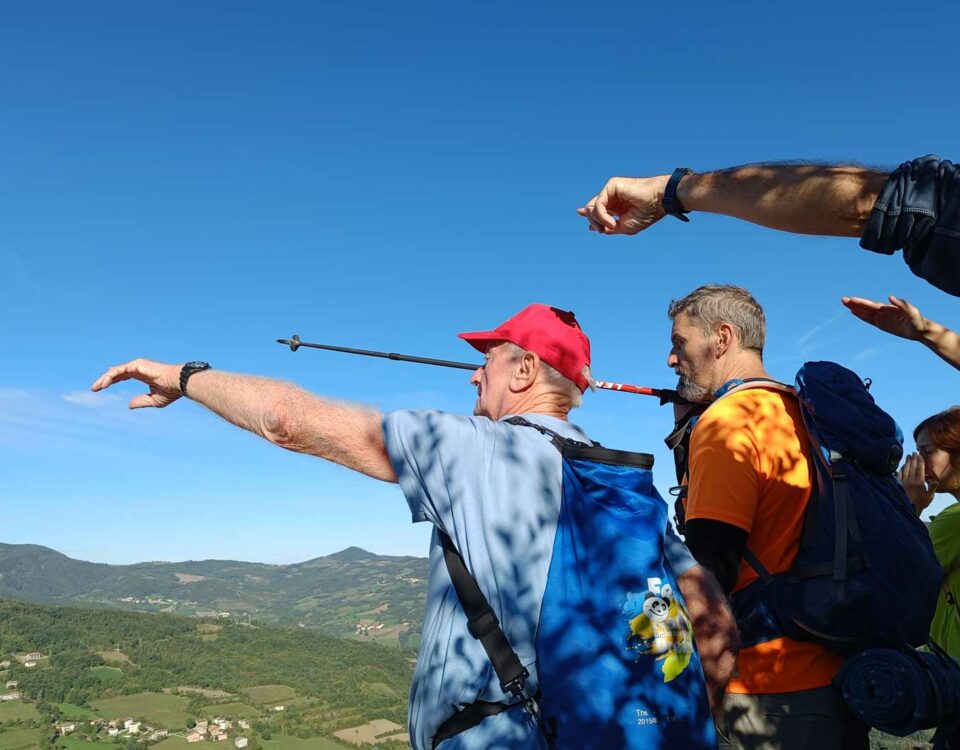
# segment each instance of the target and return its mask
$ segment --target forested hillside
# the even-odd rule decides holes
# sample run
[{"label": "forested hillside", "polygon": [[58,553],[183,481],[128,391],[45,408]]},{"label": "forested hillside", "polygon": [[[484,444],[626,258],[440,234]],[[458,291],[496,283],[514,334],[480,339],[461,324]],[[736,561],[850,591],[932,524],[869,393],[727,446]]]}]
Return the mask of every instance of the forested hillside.
[{"label": "forested hillside", "polygon": [[0,544],[0,598],[55,604],[97,605],[132,610],[204,616],[218,615],[236,621],[287,624],[319,629],[336,636],[351,636],[411,647],[418,643],[426,590],[427,562],[424,558],[380,556],[355,548],[290,566],[215,560],[176,562],[152,562],[121,566],[78,561],[43,546]]},{"label": "forested hillside", "polygon": [[[294,750],[268,744],[283,736],[312,742],[315,750],[340,742],[338,732],[395,735],[384,747],[403,745],[412,655],[398,648],[342,640],[311,630],[199,620],[170,615],[55,607],[0,600],[0,676],[11,697],[0,702],[0,747],[21,750],[17,738],[29,740],[23,748],[45,743],[75,750],[96,750],[95,743],[75,747],[80,738],[96,742],[121,740],[132,749],[173,738],[183,742],[198,722],[221,720],[232,732],[265,750]],[[137,720],[137,733],[109,726],[128,719]],[[163,750],[179,750],[169,743]],[[248,723],[244,730],[234,720]]]}]

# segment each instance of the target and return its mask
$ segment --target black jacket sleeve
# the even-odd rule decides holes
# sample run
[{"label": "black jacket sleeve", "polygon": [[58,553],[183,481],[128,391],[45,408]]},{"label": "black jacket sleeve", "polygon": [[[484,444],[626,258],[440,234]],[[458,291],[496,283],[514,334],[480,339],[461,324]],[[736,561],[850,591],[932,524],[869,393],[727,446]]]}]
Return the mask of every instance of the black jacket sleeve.
[{"label": "black jacket sleeve", "polygon": [[912,272],[942,290],[960,297],[960,169],[951,162],[931,154],[902,164],[892,173],[881,191],[870,215],[860,244],[863,248],[890,255],[902,248],[905,260]]},{"label": "black jacket sleeve", "polygon": [[692,519],[685,523],[685,540],[688,548],[699,564],[714,574],[725,594],[729,596],[736,583],[739,576],[740,561],[746,546],[748,532],[730,524],[708,519]]}]

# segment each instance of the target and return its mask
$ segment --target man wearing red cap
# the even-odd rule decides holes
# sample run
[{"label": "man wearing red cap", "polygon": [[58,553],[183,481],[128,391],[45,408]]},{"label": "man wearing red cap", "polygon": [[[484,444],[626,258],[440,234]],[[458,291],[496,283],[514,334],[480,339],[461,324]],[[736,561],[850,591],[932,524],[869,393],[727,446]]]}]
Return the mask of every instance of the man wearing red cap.
[{"label": "man wearing red cap", "polygon": [[[485,355],[485,362],[470,378],[478,393],[473,418],[425,410],[379,414],[374,410],[332,402],[283,382],[217,371],[195,361],[183,366],[136,360],[110,369],[91,386],[96,392],[122,380],[135,379],[150,385],[150,392],[132,399],[130,408],[163,407],[185,395],[235,424],[284,448],[324,458],[378,479],[400,484],[415,521],[430,521],[435,527],[430,550],[430,580],[422,637],[411,691],[409,724],[413,748],[427,750],[441,743],[443,750],[485,748],[542,748],[542,738],[524,711],[503,691],[481,644],[470,635],[465,615],[444,562],[439,530],[451,537],[500,621],[504,634],[531,675],[527,685],[535,693],[537,684],[534,642],[556,529],[562,488],[560,454],[540,431],[503,421],[514,414],[569,438],[589,442],[585,433],[566,419],[590,383],[590,345],[573,314],[544,305],[531,305],[492,331],[465,333],[460,336]],[[667,554],[676,575],[695,576],[693,560],[672,530],[667,539]],[[450,718],[469,705],[479,706],[475,726],[450,728]],[[704,598],[684,588],[694,620]]]}]

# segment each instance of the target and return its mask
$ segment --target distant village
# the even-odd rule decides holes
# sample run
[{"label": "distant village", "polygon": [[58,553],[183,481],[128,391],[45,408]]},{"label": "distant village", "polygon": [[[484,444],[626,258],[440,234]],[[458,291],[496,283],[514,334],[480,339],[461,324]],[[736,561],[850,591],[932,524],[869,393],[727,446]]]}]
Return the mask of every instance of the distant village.
[{"label": "distant village", "polygon": [[[136,720],[132,717],[123,717],[109,720],[101,719],[86,722],[99,732],[105,730],[108,737],[133,736],[152,742],[171,736],[182,736],[189,744],[203,741],[222,742],[233,737],[233,745],[239,750],[248,746],[250,738],[243,736],[236,736],[239,731],[252,729],[248,720],[238,720],[235,727],[233,720],[222,717],[209,718],[197,721],[184,732],[174,732],[149,726],[144,722]],[[18,701],[24,698],[17,680],[6,680],[4,689],[8,691],[0,695],[0,702]],[[16,658],[24,668],[36,668],[39,662],[48,658],[42,652],[30,652]],[[85,722],[79,721],[65,721],[57,724],[57,733],[62,736],[74,733]],[[2,660],[0,664],[0,671],[10,669],[11,660]],[[269,708],[273,712],[281,712],[285,710],[283,704]]]}]

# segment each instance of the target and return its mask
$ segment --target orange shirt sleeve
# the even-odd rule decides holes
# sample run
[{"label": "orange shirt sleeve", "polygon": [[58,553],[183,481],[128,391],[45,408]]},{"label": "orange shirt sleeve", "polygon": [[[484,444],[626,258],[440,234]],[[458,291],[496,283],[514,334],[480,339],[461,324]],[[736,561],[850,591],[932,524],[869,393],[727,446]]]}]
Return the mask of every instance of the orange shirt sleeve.
[{"label": "orange shirt sleeve", "polygon": [[752,530],[761,488],[761,474],[760,457],[755,435],[755,419],[750,401],[730,396],[713,405],[700,419],[691,435],[686,519],[700,518],[719,521],[736,526],[748,532]]}]

